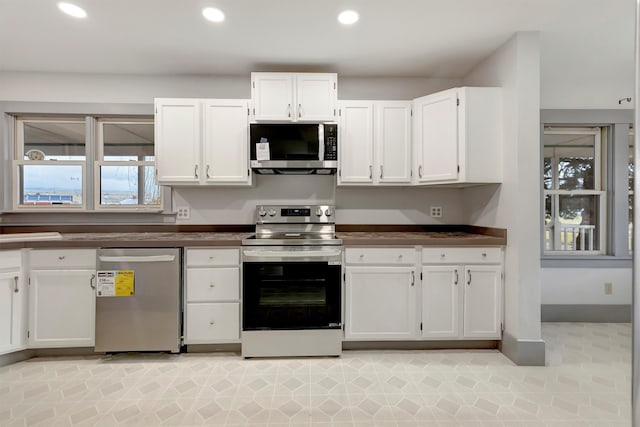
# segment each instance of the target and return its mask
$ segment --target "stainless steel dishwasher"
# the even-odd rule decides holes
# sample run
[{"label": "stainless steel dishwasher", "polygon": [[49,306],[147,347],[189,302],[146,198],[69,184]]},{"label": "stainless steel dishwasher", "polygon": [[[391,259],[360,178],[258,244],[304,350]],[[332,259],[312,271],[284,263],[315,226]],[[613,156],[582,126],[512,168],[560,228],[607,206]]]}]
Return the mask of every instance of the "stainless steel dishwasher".
[{"label": "stainless steel dishwasher", "polygon": [[96,295],[95,352],[149,351],[168,351],[176,353],[180,351],[181,312],[180,307],[181,272],[181,248],[115,248],[98,250],[98,275]]}]

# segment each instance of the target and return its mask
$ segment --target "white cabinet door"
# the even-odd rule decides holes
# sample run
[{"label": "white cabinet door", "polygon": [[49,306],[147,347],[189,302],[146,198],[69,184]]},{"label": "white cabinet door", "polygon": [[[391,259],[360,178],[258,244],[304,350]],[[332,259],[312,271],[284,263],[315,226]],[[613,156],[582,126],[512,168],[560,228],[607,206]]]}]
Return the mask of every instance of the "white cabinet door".
[{"label": "white cabinet door", "polygon": [[464,270],[464,306],[463,311],[464,325],[463,338],[488,339],[501,339],[502,301],[502,291],[501,268],[497,266],[475,265],[465,265]]},{"label": "white cabinet door", "polygon": [[335,74],[310,73],[296,74],[296,120],[303,121],[334,121],[336,118],[336,101],[337,80]]},{"label": "white cabinet door", "polygon": [[32,270],[30,275],[29,336],[29,346],[41,348],[56,347],[89,347],[94,345],[95,325],[95,270]]},{"label": "white cabinet door", "polygon": [[415,316],[415,270],[411,267],[353,267],[347,266],[345,270],[346,276],[346,290],[345,339],[350,340],[403,340],[415,338],[416,323]]},{"label": "white cabinet door", "polygon": [[27,296],[27,290],[24,285],[20,270],[6,272],[0,273],[0,354],[23,349],[26,345],[26,308],[25,304]]},{"label": "white cabinet door", "polygon": [[422,183],[458,180],[458,124],[457,89],[451,89],[414,100],[414,139],[417,176],[417,183]]},{"label": "white cabinet door", "polygon": [[244,100],[227,100],[216,99],[203,101],[204,131],[204,144],[203,180],[207,183],[249,184],[251,178],[248,155],[248,102]]},{"label": "white cabinet door", "polygon": [[458,339],[460,335],[460,314],[462,279],[458,266],[447,265],[443,266],[423,266],[422,295],[422,337],[426,339]]},{"label": "white cabinet door", "polygon": [[155,149],[157,180],[159,184],[181,184],[199,183],[202,174],[201,165],[201,140],[200,101],[196,99],[155,99]]},{"label": "white cabinet door", "polygon": [[373,184],[373,103],[369,101],[350,101],[341,103],[340,123],[339,130],[340,134],[339,143],[339,166],[338,184]]},{"label": "white cabinet door", "polygon": [[411,103],[406,101],[383,101],[376,103],[374,144],[376,148],[376,162],[375,173],[377,181],[382,184],[407,184],[411,182],[411,161],[412,155],[411,146]]},{"label": "white cabinet door", "polygon": [[251,73],[252,85],[251,89],[254,119],[259,120],[290,121],[295,120],[294,89],[295,76],[291,73]]}]

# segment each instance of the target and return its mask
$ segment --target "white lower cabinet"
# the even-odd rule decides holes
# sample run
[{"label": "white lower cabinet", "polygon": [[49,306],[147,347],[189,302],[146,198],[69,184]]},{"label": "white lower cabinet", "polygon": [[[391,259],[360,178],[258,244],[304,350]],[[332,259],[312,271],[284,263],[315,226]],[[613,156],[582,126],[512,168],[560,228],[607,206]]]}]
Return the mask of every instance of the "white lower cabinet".
[{"label": "white lower cabinet", "polygon": [[422,338],[433,340],[462,339],[501,339],[502,329],[502,269],[501,248],[424,248],[422,254]]},{"label": "white lower cabinet", "polygon": [[239,248],[187,248],[185,253],[186,263],[185,298],[185,322],[184,344],[207,344],[231,342],[238,342],[240,338],[240,265]]},{"label": "white lower cabinet", "polygon": [[415,248],[346,248],[345,253],[346,260],[345,275],[345,339],[370,341],[383,340],[405,340],[414,339],[416,335],[415,306],[416,291]]},{"label": "white lower cabinet", "polygon": [[24,285],[25,284],[22,266],[22,250],[0,251],[0,354],[21,350],[26,348],[27,311],[28,293]]},{"label": "white lower cabinet", "polygon": [[31,250],[30,255],[29,298],[29,321],[28,346],[34,348],[77,347],[94,347],[95,329],[95,321],[96,251],[92,249],[66,249],[64,250]]}]

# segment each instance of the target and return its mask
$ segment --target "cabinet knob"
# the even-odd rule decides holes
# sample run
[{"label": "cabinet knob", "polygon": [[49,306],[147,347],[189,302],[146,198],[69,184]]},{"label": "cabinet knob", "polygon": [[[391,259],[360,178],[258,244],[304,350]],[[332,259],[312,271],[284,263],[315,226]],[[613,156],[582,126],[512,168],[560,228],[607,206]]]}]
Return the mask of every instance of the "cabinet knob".
[{"label": "cabinet knob", "polygon": [[212,282],[209,286],[210,288],[214,288],[215,286],[214,282],[213,284]]},{"label": "cabinet knob", "polygon": [[60,260],[64,260],[65,258],[64,254],[63,256],[59,256],[58,259]]},{"label": "cabinet knob", "polygon": [[364,254],[360,254],[359,256],[360,260],[363,260],[364,258]]},{"label": "cabinet knob", "polygon": [[214,322],[213,320],[209,322],[209,325],[214,325],[215,324],[215,320]]},{"label": "cabinet knob", "polygon": [[398,255],[398,259],[401,260],[403,259],[403,254],[399,254],[401,255]]},{"label": "cabinet knob", "polygon": [[440,256],[441,258],[445,258],[445,254],[443,253],[441,253]]}]

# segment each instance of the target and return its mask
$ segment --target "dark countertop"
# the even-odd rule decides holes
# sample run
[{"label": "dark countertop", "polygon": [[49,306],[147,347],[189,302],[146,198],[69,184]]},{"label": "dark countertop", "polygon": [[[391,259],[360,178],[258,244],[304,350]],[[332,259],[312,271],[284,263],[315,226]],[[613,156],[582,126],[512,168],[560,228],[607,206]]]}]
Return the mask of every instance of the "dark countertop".
[{"label": "dark countertop", "polygon": [[[0,242],[0,249],[31,248],[87,248],[110,247],[183,247],[206,246],[240,246],[243,239],[247,238],[253,234],[248,232],[145,232],[119,233],[61,233],[61,239],[55,240],[34,240],[7,242]],[[343,239],[345,246],[499,246],[506,245],[506,236],[494,233],[488,233],[464,231],[338,231],[337,237]]]}]

